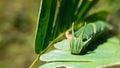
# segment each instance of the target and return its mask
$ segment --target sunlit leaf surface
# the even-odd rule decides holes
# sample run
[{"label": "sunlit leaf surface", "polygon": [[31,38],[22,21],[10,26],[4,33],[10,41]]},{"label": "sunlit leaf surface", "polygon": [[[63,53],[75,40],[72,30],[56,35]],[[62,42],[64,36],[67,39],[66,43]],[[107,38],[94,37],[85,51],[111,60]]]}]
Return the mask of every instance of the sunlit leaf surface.
[{"label": "sunlit leaf surface", "polygon": [[[88,54],[82,55],[72,55],[69,50],[67,51],[62,51],[65,50],[63,48],[67,47],[65,46],[64,45],[62,49],[63,49],[63,50],[56,50],[50,52],[42,55],[40,58],[40,60],[48,62],[52,61],[52,63],[47,63],[41,66],[40,68],[47,68],[45,67],[53,68],[62,66],[74,68],[92,68],[101,67],[107,65],[113,65],[111,64],[115,65],[113,64],[118,63],[120,62],[120,42],[118,38],[114,37],[113,37],[109,39],[108,38],[107,42],[104,43],[99,45],[94,51]],[[118,67],[119,68],[119,64]]]}]

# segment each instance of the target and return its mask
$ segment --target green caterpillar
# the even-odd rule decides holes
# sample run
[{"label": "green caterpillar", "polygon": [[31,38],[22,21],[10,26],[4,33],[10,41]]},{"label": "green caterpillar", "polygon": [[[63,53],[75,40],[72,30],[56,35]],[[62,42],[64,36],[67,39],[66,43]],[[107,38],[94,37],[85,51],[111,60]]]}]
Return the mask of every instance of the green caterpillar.
[{"label": "green caterpillar", "polygon": [[85,26],[81,27],[78,31],[74,33],[74,28],[73,30],[74,26],[74,22],[72,25],[72,36],[70,40],[70,49],[72,54],[80,54],[82,49],[87,45],[94,35],[96,35],[96,34],[101,32],[105,30],[110,28],[110,25],[101,21],[99,21],[95,23],[90,23],[86,25],[85,23]]}]

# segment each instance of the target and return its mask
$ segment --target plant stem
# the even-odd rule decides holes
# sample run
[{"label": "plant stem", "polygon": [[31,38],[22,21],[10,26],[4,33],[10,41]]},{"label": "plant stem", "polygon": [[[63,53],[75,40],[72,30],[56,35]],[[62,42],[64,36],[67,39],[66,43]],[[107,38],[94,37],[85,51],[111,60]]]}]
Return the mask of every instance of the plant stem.
[{"label": "plant stem", "polygon": [[46,52],[53,44],[59,40],[62,40],[60,39],[64,37],[64,33],[61,34],[54,40],[48,45],[48,47],[43,50],[36,58],[30,66],[29,68],[33,68],[33,67],[37,62],[38,61],[40,56]]},{"label": "plant stem", "polygon": [[33,67],[37,62],[38,61],[41,54],[39,54],[35,59],[32,64],[31,64],[29,68],[33,68]]}]

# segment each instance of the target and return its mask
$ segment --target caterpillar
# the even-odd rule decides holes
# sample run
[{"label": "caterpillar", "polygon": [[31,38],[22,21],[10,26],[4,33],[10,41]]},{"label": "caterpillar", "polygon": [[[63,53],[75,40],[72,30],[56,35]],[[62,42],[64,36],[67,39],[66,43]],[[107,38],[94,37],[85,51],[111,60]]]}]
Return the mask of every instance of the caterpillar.
[{"label": "caterpillar", "polygon": [[72,34],[70,39],[69,37],[70,43],[70,50],[72,54],[80,54],[83,48],[87,46],[85,45],[89,45],[88,44],[94,35],[95,35],[107,29],[110,29],[110,25],[107,23],[101,22],[103,21],[98,21],[98,22],[86,24],[78,30],[79,31],[74,32],[74,22],[72,25]]}]

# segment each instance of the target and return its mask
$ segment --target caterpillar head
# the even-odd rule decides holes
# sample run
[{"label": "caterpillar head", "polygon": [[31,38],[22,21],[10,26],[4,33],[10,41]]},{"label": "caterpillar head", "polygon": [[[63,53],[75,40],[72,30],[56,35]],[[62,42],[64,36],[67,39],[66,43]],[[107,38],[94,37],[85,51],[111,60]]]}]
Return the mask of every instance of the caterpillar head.
[{"label": "caterpillar head", "polygon": [[89,38],[88,40],[83,42],[83,35],[85,30],[86,24],[85,22],[85,26],[84,26],[82,31],[80,35],[78,36],[80,37],[75,37],[74,30],[74,22],[72,25],[72,35],[69,34],[71,33],[66,32],[66,36],[70,41],[70,49],[71,53],[77,55],[75,54],[80,54],[82,49],[83,49],[83,48],[88,42],[89,41],[91,40]]}]

